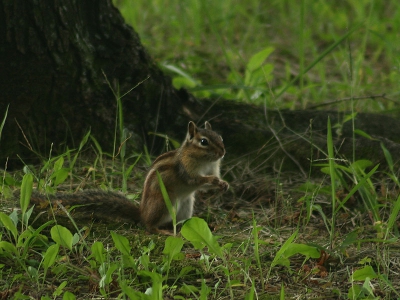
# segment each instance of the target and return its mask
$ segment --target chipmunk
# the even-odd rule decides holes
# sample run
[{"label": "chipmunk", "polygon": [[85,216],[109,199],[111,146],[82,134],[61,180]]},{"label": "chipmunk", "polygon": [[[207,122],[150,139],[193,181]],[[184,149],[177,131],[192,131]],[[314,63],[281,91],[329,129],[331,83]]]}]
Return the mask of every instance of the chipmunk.
[{"label": "chipmunk", "polygon": [[31,203],[41,208],[50,202],[54,204],[60,201],[63,206],[76,206],[83,205],[77,209],[88,207],[95,218],[109,220],[131,222],[140,222],[145,225],[148,231],[154,233],[166,233],[159,228],[169,224],[172,220],[166,205],[161,191],[157,173],[159,173],[168,193],[172,205],[176,207],[176,218],[177,222],[192,218],[196,190],[202,190],[217,189],[224,192],[228,190],[229,184],[225,181],[220,179],[220,163],[225,154],[225,150],[222,137],[212,130],[211,124],[206,121],[204,129],[197,127],[194,122],[189,121],[186,137],[180,148],[164,153],[155,159],[145,179],[140,206],[138,207],[122,195],[118,193],[95,190],[84,191],[76,194],[59,194],[46,196],[36,193],[32,193]]}]

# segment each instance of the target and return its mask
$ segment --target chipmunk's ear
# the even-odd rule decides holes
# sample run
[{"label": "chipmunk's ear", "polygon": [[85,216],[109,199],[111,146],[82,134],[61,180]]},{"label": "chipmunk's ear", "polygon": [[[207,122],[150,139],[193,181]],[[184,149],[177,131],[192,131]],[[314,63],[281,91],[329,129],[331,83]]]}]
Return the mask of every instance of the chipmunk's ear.
[{"label": "chipmunk's ear", "polygon": [[197,127],[194,122],[190,121],[188,125],[187,138],[188,140],[192,140],[193,138],[197,132]]},{"label": "chipmunk's ear", "polygon": [[212,128],[211,124],[207,121],[205,123],[205,129],[210,130],[212,130]]}]

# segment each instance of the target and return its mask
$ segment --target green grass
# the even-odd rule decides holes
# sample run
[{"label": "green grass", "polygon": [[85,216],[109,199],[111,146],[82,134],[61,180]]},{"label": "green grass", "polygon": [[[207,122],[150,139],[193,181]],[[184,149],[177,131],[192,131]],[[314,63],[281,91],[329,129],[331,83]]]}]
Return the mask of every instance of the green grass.
[{"label": "green grass", "polygon": [[[301,108],[350,97],[368,97],[354,102],[356,110],[382,111],[396,109],[394,101],[399,93],[399,58],[397,54],[400,44],[397,34],[400,29],[400,4],[396,1],[252,1],[213,1],[201,0],[177,1],[129,1],[115,0],[126,21],[135,28],[149,52],[160,65],[171,65],[185,73],[190,80],[183,80],[188,88],[202,95],[216,94],[235,99],[269,104],[271,108]],[[243,94],[247,66],[253,55],[269,47],[275,49],[264,63],[265,70],[255,74],[258,81],[246,86],[249,90]],[[350,101],[343,101],[326,107],[342,110],[351,110]],[[357,26],[361,26],[333,49],[324,52]],[[182,86],[182,75],[167,69],[168,73],[177,78],[177,85]],[[280,98],[275,97],[298,75],[298,80],[291,85]],[[386,99],[379,97],[372,100],[367,96],[386,94]],[[317,58],[321,58],[309,71],[303,73]],[[217,89],[228,84],[231,88]]]},{"label": "green grass", "polygon": [[[113,154],[103,153],[101,146],[88,132],[77,147],[55,157],[50,156],[39,166],[27,166],[19,172],[2,171],[0,190],[0,298],[35,299],[117,298],[122,299],[295,299],[320,298],[357,299],[400,299],[399,232],[397,222],[400,207],[398,167],[383,144],[382,149],[389,167],[387,172],[365,160],[348,160],[334,153],[330,123],[325,152],[327,161],[313,161],[306,183],[303,176],[279,171],[275,174],[268,174],[247,164],[224,165],[232,189],[220,198],[207,194],[199,194],[194,218],[183,224],[180,235],[172,237],[145,234],[143,227],[75,222],[69,208],[62,207],[73,226],[64,227],[58,219],[50,216],[50,221],[37,220],[29,206],[29,198],[33,188],[48,193],[77,190],[89,187],[122,190],[131,200],[139,197],[144,178],[143,166],[150,164],[150,156],[132,152],[126,145],[126,135],[122,108],[115,112],[115,145]],[[384,93],[395,100],[399,92],[398,88],[400,5],[395,1],[197,1],[116,1],[126,20],[134,26],[148,50],[163,69],[174,77],[174,85],[188,87],[199,96],[223,96],[237,100],[265,104],[270,108],[302,108],[344,98],[350,99],[324,107],[353,111],[387,111],[396,109],[396,103],[382,98],[357,100],[353,98]],[[119,109],[122,96],[115,87],[114,95]],[[18,199],[13,198],[14,190],[22,190]]]},{"label": "green grass", "polygon": [[[64,227],[58,218],[42,221],[34,216],[28,205],[33,186],[42,187],[42,191],[69,190],[71,186],[104,186],[104,178],[114,177],[111,181],[119,188],[123,187],[125,162],[107,158],[93,176],[81,176],[79,170],[83,167],[93,169],[100,154],[94,145],[93,161],[83,160],[82,151],[87,158],[91,146],[85,136],[80,148],[44,162],[43,166],[24,168],[26,174],[3,171],[1,191],[0,234],[0,286],[3,294],[18,299],[49,299],[59,297],[67,299],[101,297],[105,298],[158,299],[168,298],[183,299],[267,299],[320,296],[347,299],[364,299],[368,296],[388,299],[399,298],[398,254],[399,234],[396,221],[400,207],[400,199],[397,195],[400,187],[390,154],[386,153],[390,173],[382,174],[376,167],[367,173],[368,161],[347,163],[329,150],[329,163],[312,165],[314,170],[321,169],[329,178],[310,178],[305,189],[302,179],[281,172],[278,179],[259,174],[252,174],[250,179],[259,181],[259,194],[264,201],[239,191],[243,184],[250,189],[253,184],[239,165],[229,171],[230,183],[235,193],[226,193],[221,201],[211,195],[211,202],[204,200],[204,193],[198,200],[196,215],[207,219],[195,217],[183,224],[180,235],[173,237],[147,235],[142,227],[129,227],[111,223],[112,230],[103,224],[87,222],[75,222],[69,208],[61,206],[74,226]],[[9,212],[13,202],[10,190],[21,190],[19,202],[20,211]],[[55,175],[72,163],[60,159],[69,155],[76,166],[69,170],[70,176],[61,175],[61,180]],[[129,180],[131,190],[139,190],[144,180]],[[142,173],[135,160],[132,174]],[[275,196],[267,196],[269,188],[277,190]],[[275,197],[276,204],[268,203],[268,197]],[[327,148],[332,147],[332,141],[327,138]],[[372,187],[382,184],[380,192]]]}]

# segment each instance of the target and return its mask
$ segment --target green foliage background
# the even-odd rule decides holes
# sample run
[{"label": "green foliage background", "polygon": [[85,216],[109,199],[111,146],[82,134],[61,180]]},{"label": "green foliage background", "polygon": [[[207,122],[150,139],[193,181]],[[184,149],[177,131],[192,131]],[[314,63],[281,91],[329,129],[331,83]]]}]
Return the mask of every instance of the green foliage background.
[{"label": "green foliage background", "polygon": [[[320,0],[284,1],[230,0],[225,1],[195,0],[181,1],[177,0],[165,1],[156,0],[148,1],[115,0],[114,4],[119,8],[125,19],[138,33],[149,52],[175,78],[174,82],[178,87],[184,86],[195,91],[197,96],[223,95],[228,98],[264,103],[281,108],[303,108],[333,100],[386,94],[386,100],[379,97],[373,101],[363,99],[354,103],[357,110],[379,111],[397,109],[397,97],[399,93],[400,1],[353,0],[345,1]],[[246,71],[253,55],[270,47],[274,51],[263,61],[263,68],[255,74],[256,80],[246,82]],[[306,69],[313,61],[322,55],[321,60],[285,92],[282,97],[276,97],[287,84]],[[334,49],[325,55],[323,52],[356,26],[361,26]],[[349,109],[349,100],[329,108]],[[218,89],[222,83],[230,88]],[[253,88],[247,93],[243,85]]]}]

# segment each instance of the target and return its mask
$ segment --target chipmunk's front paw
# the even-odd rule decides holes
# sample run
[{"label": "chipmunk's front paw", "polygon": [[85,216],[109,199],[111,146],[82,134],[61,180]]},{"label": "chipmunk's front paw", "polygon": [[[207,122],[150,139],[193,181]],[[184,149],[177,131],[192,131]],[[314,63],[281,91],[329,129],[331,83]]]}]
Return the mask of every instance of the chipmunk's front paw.
[{"label": "chipmunk's front paw", "polygon": [[218,185],[221,191],[222,190],[224,192],[225,192],[229,189],[229,185],[226,181],[220,180],[218,184]]}]

